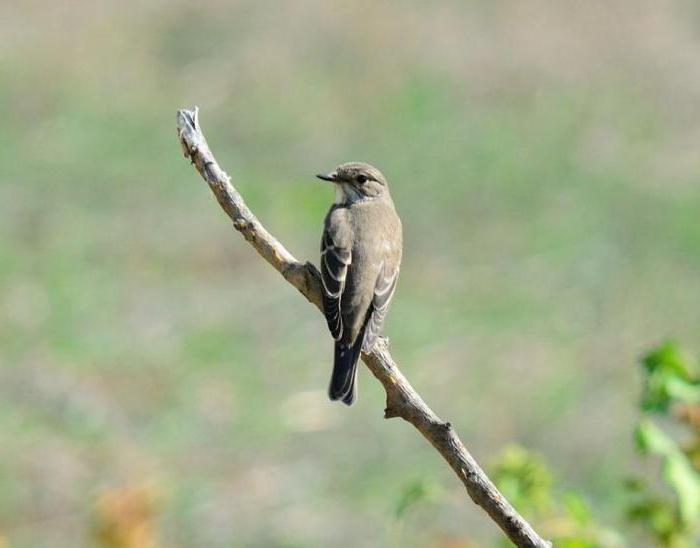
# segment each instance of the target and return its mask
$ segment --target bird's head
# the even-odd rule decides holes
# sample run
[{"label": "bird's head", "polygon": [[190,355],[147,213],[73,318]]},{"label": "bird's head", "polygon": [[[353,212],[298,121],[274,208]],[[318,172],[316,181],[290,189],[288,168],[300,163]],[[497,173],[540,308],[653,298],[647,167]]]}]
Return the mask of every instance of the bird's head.
[{"label": "bird's head", "polygon": [[351,203],[381,197],[388,194],[388,185],[382,173],[376,168],[368,164],[360,162],[343,163],[330,173],[316,175],[320,179],[334,183],[337,189],[339,201]]}]

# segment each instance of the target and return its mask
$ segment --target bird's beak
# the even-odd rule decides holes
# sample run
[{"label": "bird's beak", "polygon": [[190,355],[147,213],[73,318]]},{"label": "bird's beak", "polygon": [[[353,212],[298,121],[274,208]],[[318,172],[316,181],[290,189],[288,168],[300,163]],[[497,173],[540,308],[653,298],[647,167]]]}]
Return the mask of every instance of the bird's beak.
[{"label": "bird's beak", "polygon": [[317,174],[316,177],[323,180],[332,182],[336,182],[337,180],[337,173],[335,171],[325,174]]}]

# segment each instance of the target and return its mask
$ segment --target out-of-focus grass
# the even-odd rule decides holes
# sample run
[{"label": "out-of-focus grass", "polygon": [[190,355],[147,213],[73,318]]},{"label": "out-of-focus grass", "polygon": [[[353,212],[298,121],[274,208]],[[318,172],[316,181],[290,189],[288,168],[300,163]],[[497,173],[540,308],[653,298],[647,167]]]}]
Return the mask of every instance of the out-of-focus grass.
[{"label": "out-of-focus grass", "polygon": [[143,3],[126,11],[118,4],[5,7],[0,44],[0,100],[5,107],[0,138],[0,527],[12,546],[88,545],[90,507],[103,490],[154,481],[164,493],[160,531],[165,543],[184,546],[347,546],[374,546],[386,539],[396,502],[417,476],[445,487],[437,503],[414,511],[402,537],[418,546],[453,535],[484,541],[494,532],[431,450],[407,426],[381,420],[382,391],[363,371],[358,405],[347,411],[325,399],[331,344],[321,318],[241,241],[179,152],[174,131],[174,110],[197,103],[211,146],[261,220],[299,257],[316,259],[321,220],[333,195],[311,176],[344,160],[361,159],[376,163],[388,177],[405,226],[405,262],[388,329],[397,359],[428,402],[452,421],[481,460],[513,441],[540,452],[604,515],[615,515],[607,481],[630,467],[629,437],[636,391],[634,364],[639,351],[669,334],[697,344],[700,315],[700,194],[697,189],[697,18],[683,2],[654,6],[622,1],[616,15],[550,1],[524,11],[514,3],[372,4],[282,3],[278,5]]}]

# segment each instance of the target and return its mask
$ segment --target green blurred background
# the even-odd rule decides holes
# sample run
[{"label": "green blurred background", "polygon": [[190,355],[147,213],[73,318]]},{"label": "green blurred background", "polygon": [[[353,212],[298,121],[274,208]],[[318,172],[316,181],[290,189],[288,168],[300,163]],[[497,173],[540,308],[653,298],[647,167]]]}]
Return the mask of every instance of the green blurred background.
[{"label": "green blurred background", "polygon": [[[259,218],[299,258],[317,261],[321,222],[333,194],[312,176],[348,159],[370,161],[386,174],[405,227],[404,268],[387,329],[398,363],[429,404],[455,426],[476,457],[486,465],[511,441],[545,455],[565,487],[581,491],[601,518],[613,520],[616,497],[610,482],[636,467],[630,440],[639,386],[635,362],[643,350],[671,335],[700,350],[700,125],[700,9],[695,1],[375,2],[144,2],[2,2],[0,13],[0,533],[12,547],[91,546],[94,541],[95,508],[107,492],[144,486],[156,509],[158,537],[167,546],[456,546],[491,543],[498,534],[431,447],[406,424],[382,419],[383,391],[363,368],[358,403],[349,409],[326,401],[332,344],[321,317],[241,239],[178,148],[175,110],[199,104],[202,125],[215,154]],[[396,503],[416,478],[435,485],[437,494],[398,525]]]}]

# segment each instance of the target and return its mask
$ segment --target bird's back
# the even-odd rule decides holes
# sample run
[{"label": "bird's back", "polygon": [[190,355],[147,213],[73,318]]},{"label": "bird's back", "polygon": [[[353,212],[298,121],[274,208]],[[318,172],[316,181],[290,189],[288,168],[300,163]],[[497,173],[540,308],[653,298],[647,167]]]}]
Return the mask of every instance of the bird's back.
[{"label": "bird's back", "polygon": [[352,250],[352,262],[348,270],[348,275],[342,298],[343,319],[348,333],[348,342],[353,342],[360,332],[373,297],[373,290],[382,269],[393,272],[399,266],[401,258],[401,224],[390,198],[386,199],[357,203],[348,207],[347,219],[353,235]]}]

